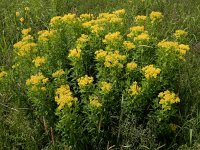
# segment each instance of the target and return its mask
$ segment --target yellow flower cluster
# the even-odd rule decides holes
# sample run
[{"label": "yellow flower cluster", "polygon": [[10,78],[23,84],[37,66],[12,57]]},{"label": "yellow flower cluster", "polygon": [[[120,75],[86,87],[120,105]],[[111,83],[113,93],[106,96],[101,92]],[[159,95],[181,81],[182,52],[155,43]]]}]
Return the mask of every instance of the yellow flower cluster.
[{"label": "yellow flower cluster", "polygon": [[43,57],[38,56],[37,58],[36,56],[35,60],[34,58],[32,62],[34,63],[36,67],[39,67],[45,63],[46,59]]},{"label": "yellow flower cluster", "polygon": [[126,14],[125,13],[125,9],[122,9],[114,11],[112,13],[117,15],[118,16]]},{"label": "yellow flower cluster", "polygon": [[185,36],[189,33],[183,30],[176,30],[174,34],[175,37],[178,38]]},{"label": "yellow flower cluster", "polygon": [[94,15],[92,14],[81,14],[80,17],[80,19],[84,19],[88,20],[92,18],[93,18]]},{"label": "yellow flower cluster", "polygon": [[122,40],[122,35],[121,37],[120,32],[117,32],[113,33],[109,33],[106,35],[104,40],[102,41],[107,44],[112,43],[112,44],[118,42]]},{"label": "yellow flower cluster", "polygon": [[181,44],[179,45],[178,46],[178,51],[179,51],[181,55],[185,55],[187,51],[191,50],[190,49],[189,45]]},{"label": "yellow flower cluster", "polygon": [[98,60],[103,59],[101,58],[105,58],[108,53],[108,52],[101,49],[95,52],[96,57],[94,57]]},{"label": "yellow flower cluster", "polygon": [[90,105],[93,107],[97,108],[102,107],[102,105],[99,101],[98,97],[97,96],[93,96],[89,98],[90,102]]},{"label": "yellow flower cluster", "polygon": [[145,78],[149,79],[152,78],[158,78],[156,77],[160,74],[161,70],[162,69],[156,68],[155,69],[153,65],[149,65],[144,67],[143,66],[142,70],[144,73]]},{"label": "yellow flower cluster", "polygon": [[127,37],[131,38],[137,36],[145,31],[144,26],[134,26],[130,28],[130,32],[131,31],[128,35],[127,33]]},{"label": "yellow flower cluster", "polygon": [[53,17],[50,21],[50,25],[55,24],[60,21],[62,17],[60,16],[57,16]]},{"label": "yellow flower cluster", "polygon": [[124,41],[123,44],[126,49],[130,50],[136,48],[136,47],[132,42],[128,41]]},{"label": "yellow flower cluster", "polygon": [[148,41],[150,38],[147,32],[143,32],[145,33],[142,33],[134,38],[135,41]]},{"label": "yellow flower cluster", "polygon": [[57,32],[57,30],[49,30],[51,31],[45,30],[41,30],[43,31],[39,31],[38,34],[39,35],[38,39],[39,41],[43,41],[43,42],[47,41],[51,38],[54,37],[54,36]]},{"label": "yellow flower cluster", "polygon": [[176,49],[178,47],[178,43],[177,42],[162,40],[164,41],[162,41],[158,43],[158,47],[169,49]]},{"label": "yellow flower cluster", "polygon": [[69,52],[69,53],[68,57],[71,58],[80,58],[81,56],[81,49],[79,48],[74,48],[76,49],[71,49]]},{"label": "yellow flower cluster", "polygon": [[82,88],[88,85],[92,84],[93,80],[94,81],[93,77],[88,77],[90,76],[86,75],[78,79],[77,80],[79,87]]},{"label": "yellow flower cluster", "polygon": [[129,91],[132,96],[138,95],[141,90],[141,87],[139,87],[136,81],[135,82],[134,81],[130,87]]},{"label": "yellow flower cluster", "polygon": [[0,80],[4,78],[3,77],[7,76],[7,72],[3,71],[1,71],[0,74]]},{"label": "yellow flower cluster", "polygon": [[28,35],[31,31],[31,28],[26,28],[28,29],[23,29],[21,32],[23,35],[24,36]]},{"label": "yellow flower cluster", "polygon": [[91,32],[98,35],[98,34],[104,30],[104,28],[99,25],[95,25],[91,26]]},{"label": "yellow flower cluster", "polygon": [[18,17],[20,16],[20,12],[17,11],[15,14],[17,18]]},{"label": "yellow flower cluster", "polygon": [[132,71],[136,69],[137,68],[137,64],[135,62],[131,62],[126,64],[128,65],[126,67],[128,71]]},{"label": "yellow flower cluster", "polygon": [[75,23],[76,21],[76,14],[72,14],[70,13],[65,15],[61,18],[62,22],[67,23]]},{"label": "yellow flower cluster", "polygon": [[111,91],[112,85],[112,84],[104,81],[103,82],[102,81],[100,85],[102,86],[100,86],[102,91],[105,93],[109,93]]},{"label": "yellow flower cluster", "polygon": [[81,34],[81,37],[78,38],[76,42],[77,46],[75,47],[80,48],[84,47],[84,43],[88,42],[89,40],[89,36],[84,34]]},{"label": "yellow flower cluster", "polygon": [[152,21],[153,22],[158,21],[162,21],[163,17],[163,16],[161,12],[157,12],[153,11],[150,13],[150,18]]},{"label": "yellow flower cluster", "polygon": [[121,61],[125,61],[126,60],[126,56],[124,55],[122,55],[118,52],[120,51],[116,51],[112,52],[108,52],[106,56],[105,57],[105,62],[104,63],[105,67],[117,67],[122,68],[123,67],[123,63],[122,65]]},{"label": "yellow flower cluster", "polygon": [[65,75],[65,71],[63,69],[59,69],[61,70],[58,70],[52,74],[52,77],[57,78],[63,75],[64,73]]},{"label": "yellow flower cluster", "polygon": [[62,85],[56,90],[55,95],[56,93],[55,99],[56,103],[60,106],[58,106],[58,110],[59,110],[63,109],[66,104],[68,107],[71,107],[73,103],[77,101],[77,98],[75,97],[73,97],[72,92],[71,93],[69,85]]},{"label": "yellow flower cluster", "polygon": [[21,24],[22,23],[26,20],[22,17],[20,19]]},{"label": "yellow flower cluster", "polygon": [[[36,52],[37,51],[36,48],[37,44],[32,42],[26,41],[23,40],[25,40],[25,39],[22,39],[23,41],[20,41],[14,44],[13,47],[18,50],[17,54],[20,56],[25,56],[25,55],[30,53],[32,50],[32,52]],[[31,37],[28,38],[29,39],[31,39]],[[26,40],[27,40],[27,39],[26,37]]]},{"label": "yellow flower cluster", "polygon": [[166,110],[171,110],[171,105],[175,103],[179,103],[180,102],[180,98],[177,96],[176,95],[174,92],[169,92],[171,91],[167,90],[163,92],[160,92],[158,96],[160,99],[159,104],[161,104],[163,109]]},{"label": "yellow flower cluster", "polygon": [[147,17],[148,16],[141,15],[139,15],[135,17],[135,22],[141,22],[146,21]]},{"label": "yellow flower cluster", "polygon": [[47,78],[41,73],[37,73],[39,74],[33,75],[30,77],[31,78],[26,80],[26,85],[28,86],[32,85],[45,84],[48,82],[48,78]]}]

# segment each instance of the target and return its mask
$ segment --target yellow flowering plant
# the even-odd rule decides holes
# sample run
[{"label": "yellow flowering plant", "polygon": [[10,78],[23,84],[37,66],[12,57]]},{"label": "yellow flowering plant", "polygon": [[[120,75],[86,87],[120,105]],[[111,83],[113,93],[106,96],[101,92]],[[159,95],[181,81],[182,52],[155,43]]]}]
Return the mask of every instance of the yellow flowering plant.
[{"label": "yellow flowering plant", "polygon": [[[181,38],[185,37],[186,33],[182,31],[177,31],[167,40],[160,39],[156,36],[157,32],[155,27],[161,23],[165,16],[160,12],[153,12],[149,14],[134,16],[134,21],[127,30],[124,19],[126,14],[124,9],[114,11],[110,13],[101,13],[97,15],[89,14],[81,14],[80,16],[71,13],[60,16],[56,16],[51,19],[47,30],[40,30],[35,36],[31,35],[34,31],[27,27],[21,30],[22,36],[21,40],[13,45],[14,51],[13,66],[10,72],[14,75],[14,80],[16,85],[20,86],[20,90],[24,93],[27,103],[32,106],[36,118],[44,118],[49,126],[55,131],[58,139],[64,141],[67,146],[73,149],[85,149],[89,148],[94,149],[105,149],[108,144],[117,145],[123,145],[119,139],[123,139],[121,126],[128,117],[136,117],[136,126],[148,126],[151,122],[165,128],[165,124],[169,124],[173,117],[176,118],[176,110],[178,110],[178,105],[181,101],[175,93],[177,91],[178,69],[184,63],[185,57],[190,48]],[[161,137],[165,139],[166,135],[161,134],[162,128],[154,128],[156,138]],[[6,72],[0,72],[0,81],[6,76]]]}]

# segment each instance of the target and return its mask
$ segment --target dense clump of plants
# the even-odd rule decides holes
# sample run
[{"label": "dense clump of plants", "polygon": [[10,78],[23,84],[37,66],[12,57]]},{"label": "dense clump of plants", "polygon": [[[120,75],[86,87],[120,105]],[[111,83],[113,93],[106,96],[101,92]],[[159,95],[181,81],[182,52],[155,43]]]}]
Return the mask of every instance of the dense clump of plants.
[{"label": "dense clump of plants", "polygon": [[185,55],[189,49],[189,47],[184,39],[187,34],[184,30],[176,30],[172,36],[165,39],[159,39],[158,34],[159,27],[165,17],[159,12],[152,12],[147,16],[135,16],[133,24],[129,24],[130,28],[126,29],[125,19],[126,15],[125,10],[123,9],[108,13],[101,13],[97,16],[90,14],[81,14],[79,17],[74,14],[67,14],[63,16],[56,16],[51,19],[48,29],[39,31],[36,37],[32,37],[31,28],[23,29],[21,41],[14,44],[14,56],[12,69],[7,71],[3,70],[0,73],[0,83],[3,84],[11,83],[17,85],[24,96],[24,103],[31,105],[34,115],[41,123],[44,127],[44,131],[50,135],[50,139],[54,143],[56,139],[61,140],[63,145],[71,149],[93,149],[120,148],[141,149],[145,147],[152,149],[165,145],[169,145],[172,141],[179,125],[178,111],[181,98],[178,94],[177,88],[179,76],[179,69],[185,61]]}]

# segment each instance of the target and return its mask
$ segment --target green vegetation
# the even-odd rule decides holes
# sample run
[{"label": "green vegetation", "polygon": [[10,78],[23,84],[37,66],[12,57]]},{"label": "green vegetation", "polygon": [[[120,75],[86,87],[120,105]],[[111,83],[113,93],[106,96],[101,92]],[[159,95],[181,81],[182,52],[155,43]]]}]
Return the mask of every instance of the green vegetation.
[{"label": "green vegetation", "polygon": [[[0,75],[0,149],[98,149],[174,149],[187,150],[200,148],[200,115],[199,111],[200,105],[199,99],[200,95],[200,58],[200,34],[200,3],[196,0],[189,2],[185,0],[140,0],[77,0],[25,0],[3,0],[0,4],[0,72],[4,70],[8,72],[6,79],[2,82]],[[136,47],[137,55],[132,56],[128,53],[124,54],[128,58],[126,63],[123,57],[116,54],[113,49],[123,50],[120,40],[114,44],[109,42],[109,38],[102,43],[100,41],[110,32],[120,31],[123,40],[129,40],[125,35],[130,33],[129,28],[135,25],[133,16],[142,15],[148,15],[153,11],[160,11],[164,17],[158,24],[151,25],[150,20],[145,27],[151,37],[157,37],[139,45],[150,45],[154,48],[145,47],[143,51],[152,50],[145,58],[140,57],[140,49]],[[103,12],[112,12],[119,9],[125,9],[126,13],[123,17],[124,26],[107,26],[106,31],[97,36],[81,27],[79,22],[71,25],[61,24],[49,25],[50,20],[55,16],[63,16],[71,12],[78,16],[84,13],[92,13],[96,16]],[[112,56],[119,59],[118,65],[125,65],[131,60],[137,61],[139,67],[135,72],[134,78],[139,83],[134,83],[128,73],[112,70],[104,70],[100,60],[93,60],[94,52],[100,49],[111,49]],[[172,35],[178,28],[188,32],[187,37],[176,41],[180,43],[189,44],[190,48],[185,57],[186,61],[181,61],[173,56],[163,56],[164,49],[155,47],[162,39],[175,40]],[[29,34],[33,36],[35,40],[28,41],[37,44],[39,50],[25,59],[18,57],[13,45],[21,40]],[[156,105],[158,100],[157,94],[168,89],[176,93],[180,99],[180,105],[177,98],[176,105],[170,105],[171,111],[164,112],[163,105]],[[152,63],[158,70],[156,76],[157,80],[148,81],[143,75],[145,71],[138,70]],[[38,85],[44,92],[34,92],[33,81],[30,76],[35,75],[44,81],[46,76],[51,80]],[[32,59],[43,55],[49,62],[41,69],[33,65]],[[73,93],[69,103],[64,107],[61,99],[63,90]],[[57,30],[58,32],[47,33],[50,43],[45,43],[44,37],[37,34],[40,30]],[[81,88],[85,83],[80,83],[86,73],[95,79],[87,78],[88,85],[93,79],[95,84],[86,88]],[[107,95],[105,89],[110,90],[110,84],[103,82],[106,86],[102,92],[98,87],[101,81],[105,81],[112,83],[115,90],[111,90],[112,93]],[[86,45],[76,42],[82,33],[89,35],[90,40]],[[82,48],[81,61],[76,59],[81,55],[77,52],[73,53],[73,49],[79,47]],[[128,102],[132,99],[143,101],[136,104]],[[31,31],[26,31],[22,36],[21,30],[31,27]],[[19,63],[23,64],[17,69],[13,69],[13,65]],[[42,59],[35,60],[35,64],[40,66]],[[131,85],[133,94],[126,92]],[[64,69],[64,74],[61,70],[52,76],[58,69]],[[149,105],[144,103],[144,99],[148,99]],[[100,121],[98,129],[95,125],[98,121]],[[119,81],[114,84],[118,79],[116,74],[120,75]],[[45,76],[36,74],[41,71]],[[110,99],[110,103],[105,103],[106,99]],[[68,55],[66,49],[71,50]],[[171,65],[167,69],[166,64]],[[103,114],[100,109],[104,108]],[[137,43],[132,42],[137,47]],[[106,74],[110,74],[109,79]],[[103,98],[98,101],[98,97]],[[107,113],[111,115],[110,119]]]}]

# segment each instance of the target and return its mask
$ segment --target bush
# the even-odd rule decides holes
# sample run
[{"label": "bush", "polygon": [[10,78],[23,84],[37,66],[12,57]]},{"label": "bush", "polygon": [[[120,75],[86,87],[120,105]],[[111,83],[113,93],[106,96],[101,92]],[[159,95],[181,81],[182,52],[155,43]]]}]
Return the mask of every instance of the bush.
[{"label": "bush", "polygon": [[[53,144],[56,139],[62,139],[62,144],[71,149],[98,149],[116,147],[127,147],[131,149],[141,149],[145,147],[153,149],[161,146],[170,144],[174,136],[179,125],[179,120],[178,115],[180,99],[177,92],[177,87],[179,76],[179,69],[185,62],[185,55],[189,49],[189,45],[185,45],[185,37],[188,33],[182,30],[178,30],[171,36],[164,40],[157,37],[159,26],[164,18],[160,12],[153,12],[148,16],[136,16],[133,24],[128,31],[125,27],[124,18],[126,17],[125,10],[121,9],[110,13],[101,13],[97,16],[90,14],[83,14],[78,17],[74,14],[67,14],[63,16],[56,16],[51,19],[48,29],[39,31],[36,37],[31,36],[31,28],[22,29],[22,39],[18,43],[14,44],[14,53],[13,66],[8,72],[2,71],[0,75],[0,82],[8,80],[14,81],[15,85],[20,85],[20,91],[26,95],[25,103],[32,105],[34,116],[43,122],[44,130],[49,136]],[[7,73],[11,75],[6,77]]]}]

